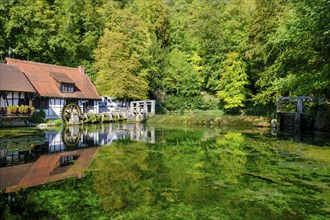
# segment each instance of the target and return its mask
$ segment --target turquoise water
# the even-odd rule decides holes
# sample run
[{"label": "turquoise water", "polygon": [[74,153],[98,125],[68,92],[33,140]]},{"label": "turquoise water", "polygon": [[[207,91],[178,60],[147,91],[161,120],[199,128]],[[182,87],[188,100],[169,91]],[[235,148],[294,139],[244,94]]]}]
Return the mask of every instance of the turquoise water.
[{"label": "turquoise water", "polygon": [[[86,175],[83,179],[67,179],[19,191],[9,196],[15,200],[8,202],[8,194],[4,194],[1,204],[3,211],[2,217],[8,218],[55,219],[330,219],[330,140],[327,134],[299,135],[282,134],[271,135],[269,130],[240,129],[173,128],[169,127],[145,126],[135,132],[126,128],[127,134],[134,133],[133,135],[124,135],[121,128],[122,137],[101,145],[90,167],[85,171]],[[83,131],[95,132],[99,127],[79,128]],[[86,146],[78,143],[76,147]]]}]

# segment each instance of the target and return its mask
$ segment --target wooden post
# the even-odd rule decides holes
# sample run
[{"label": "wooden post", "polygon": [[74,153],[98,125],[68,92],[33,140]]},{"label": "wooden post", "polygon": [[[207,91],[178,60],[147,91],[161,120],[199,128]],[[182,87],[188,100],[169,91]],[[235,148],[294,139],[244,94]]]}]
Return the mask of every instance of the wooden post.
[{"label": "wooden post", "polygon": [[150,103],[151,101],[151,115],[154,115],[155,113],[155,100],[151,100]]},{"label": "wooden post", "polygon": [[130,104],[130,114],[133,114],[134,112],[134,103],[132,101]]},{"label": "wooden post", "polygon": [[142,113],[140,111],[140,105],[137,101],[136,105],[135,110],[137,114],[138,114]]},{"label": "wooden post", "polygon": [[143,106],[144,112],[142,113],[147,114],[148,112],[148,105],[146,101],[143,101]]},{"label": "wooden post", "polygon": [[297,100],[297,113],[302,114],[303,112],[303,99],[300,97],[298,97]]}]

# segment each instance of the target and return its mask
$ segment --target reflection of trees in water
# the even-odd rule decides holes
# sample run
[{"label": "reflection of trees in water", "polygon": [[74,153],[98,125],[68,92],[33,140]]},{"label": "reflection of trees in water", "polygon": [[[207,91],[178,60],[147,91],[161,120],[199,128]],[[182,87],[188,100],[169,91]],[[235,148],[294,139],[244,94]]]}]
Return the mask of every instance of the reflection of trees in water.
[{"label": "reflection of trees in water", "polygon": [[215,160],[214,162],[218,165],[217,169],[221,174],[222,179],[217,181],[228,183],[238,183],[238,179],[241,175],[245,168],[247,158],[246,157],[246,153],[244,147],[246,145],[244,136],[240,133],[228,133],[224,135],[219,137],[218,137],[216,141],[216,145],[213,145],[214,149],[209,152],[214,155],[212,156]]},{"label": "reflection of trees in water", "polygon": [[154,189],[155,185],[163,183],[166,180],[157,180],[157,174],[162,172],[166,169],[162,166],[161,159],[162,155],[154,151],[150,151],[145,143],[130,143],[128,148],[126,147],[127,143],[125,144],[118,144],[111,147],[105,147],[101,148],[94,162],[95,167],[97,170],[94,174],[94,188],[98,193],[105,210],[116,210],[124,208],[128,206],[132,208],[141,204],[150,205],[157,200]]},{"label": "reflection of trees in water", "polygon": [[[180,193],[179,197],[182,201],[199,205],[225,202],[221,201],[229,195],[225,187],[230,187],[233,183],[238,184],[242,173],[244,171],[247,159],[244,149],[245,143],[245,137],[240,133],[228,133],[217,138],[211,137],[211,140],[200,141],[188,139],[172,147],[166,147],[166,164],[169,168],[169,175],[171,176],[172,188],[178,190]],[[205,135],[200,136],[205,138]]]},{"label": "reflection of trees in water", "polygon": [[[265,135],[232,132],[206,138],[205,132],[190,130],[176,130],[176,132],[162,132],[162,142],[151,144],[122,141],[108,147],[101,147],[92,166],[93,171],[82,180],[70,179],[64,181],[25,190],[21,192],[22,198],[16,197],[18,206],[25,213],[25,217],[63,218],[108,219],[255,219],[325,219],[329,214],[329,200],[328,196],[329,188],[329,147],[321,147],[285,140],[281,140]],[[103,214],[103,206],[108,213]],[[66,210],[72,210],[69,214]]]},{"label": "reflection of trees in water", "polygon": [[[319,179],[330,179],[326,174],[311,168],[316,164],[312,162],[306,163],[300,159],[306,151],[311,152],[315,147],[299,145],[286,141],[284,142],[258,134],[248,135],[236,132],[227,132],[216,137],[212,136],[207,139],[203,131],[185,130],[170,131],[157,131],[157,140],[161,134],[161,142],[151,145],[143,143],[122,142],[114,144],[110,148],[102,147],[95,161],[94,186],[105,209],[112,212],[121,213],[116,215],[124,218],[136,213],[145,214],[166,217],[181,216],[195,216],[195,219],[208,219],[212,217],[217,218],[221,216],[225,219],[237,218],[254,219],[250,216],[260,216],[264,218],[282,219],[293,210],[298,214],[294,217],[301,218],[305,211],[313,207],[311,213],[324,213],[317,204],[330,204],[320,196],[320,192],[325,192],[330,188]],[[318,182],[314,183],[312,178],[318,178]],[[301,207],[302,212],[298,211],[297,206]],[[305,150],[297,154],[301,148]],[[307,156],[317,156],[315,153]],[[324,171],[330,168],[324,166]],[[314,159],[320,161],[319,157]],[[301,194],[303,188],[305,193]],[[323,167],[319,165],[314,167]]]},{"label": "reflection of trees in water", "polygon": [[[106,210],[120,210],[129,207],[130,209],[142,204],[146,206],[168,206],[173,203],[180,202],[202,203],[213,200],[218,201],[222,192],[214,192],[217,182],[233,183],[244,167],[246,161],[246,157],[243,149],[244,143],[244,139],[242,135],[237,133],[230,133],[217,140],[218,144],[213,144],[211,148],[207,147],[204,142],[197,141],[196,136],[202,138],[204,133],[184,132],[178,143],[173,141],[179,137],[171,132],[166,140],[173,144],[165,145],[161,143],[154,145],[149,145],[141,143],[118,143],[110,148],[101,148],[94,162],[95,169],[94,176],[94,187],[99,195],[103,205]],[[192,140],[188,138],[190,136],[194,137]]]}]

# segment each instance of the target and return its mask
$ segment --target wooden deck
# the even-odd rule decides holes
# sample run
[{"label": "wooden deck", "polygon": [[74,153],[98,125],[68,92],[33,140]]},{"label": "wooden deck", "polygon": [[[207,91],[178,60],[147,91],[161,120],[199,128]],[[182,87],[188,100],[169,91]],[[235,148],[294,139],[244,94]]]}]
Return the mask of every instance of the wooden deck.
[{"label": "wooden deck", "polygon": [[[17,191],[22,188],[26,188],[71,177],[82,177],[85,171],[89,166],[94,156],[98,151],[99,147],[90,148],[79,150],[46,155],[42,155],[36,162],[1,168],[0,169],[0,190],[1,190],[7,193]],[[60,164],[61,157],[69,156],[71,155],[75,155],[79,156],[77,160],[74,161],[72,165],[61,167]]]}]

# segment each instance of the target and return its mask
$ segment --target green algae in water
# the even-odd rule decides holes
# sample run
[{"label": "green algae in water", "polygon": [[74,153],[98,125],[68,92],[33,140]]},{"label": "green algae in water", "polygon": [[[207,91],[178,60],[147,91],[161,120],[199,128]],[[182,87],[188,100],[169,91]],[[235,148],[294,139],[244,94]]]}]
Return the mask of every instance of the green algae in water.
[{"label": "green algae in water", "polygon": [[23,128],[1,128],[0,131],[0,139],[5,138],[14,138],[18,137],[31,136],[42,135],[43,133],[43,131],[39,129],[32,127],[25,127]]},{"label": "green algae in water", "polygon": [[41,145],[45,144],[47,142],[44,136],[44,134],[42,130],[35,128],[14,128],[10,129],[0,129],[0,149],[5,148],[9,150],[7,151],[27,151],[34,147],[34,146]]},{"label": "green algae in water", "polygon": [[24,189],[17,193],[11,194],[17,202],[12,202],[10,208],[3,198],[0,204],[0,208],[2,207],[0,214],[0,219],[77,219],[109,219],[104,211],[99,201],[98,195],[91,189],[92,181],[88,173],[85,179],[77,179],[73,178],[51,183],[28,189]]},{"label": "green algae in water", "polygon": [[330,166],[329,162],[330,150],[329,145],[317,146],[309,143],[297,142],[292,139],[279,139],[263,134],[241,131],[223,131],[216,133],[201,129],[193,129],[177,130],[166,129],[156,131],[157,142],[153,144],[122,141],[109,146],[102,146],[88,171],[88,175],[82,180],[72,179],[24,190],[16,194],[17,200],[16,205],[12,207],[11,214],[15,215],[22,214],[36,216],[41,213],[45,218],[62,219],[95,219],[281,219],[329,219],[330,191]]}]

